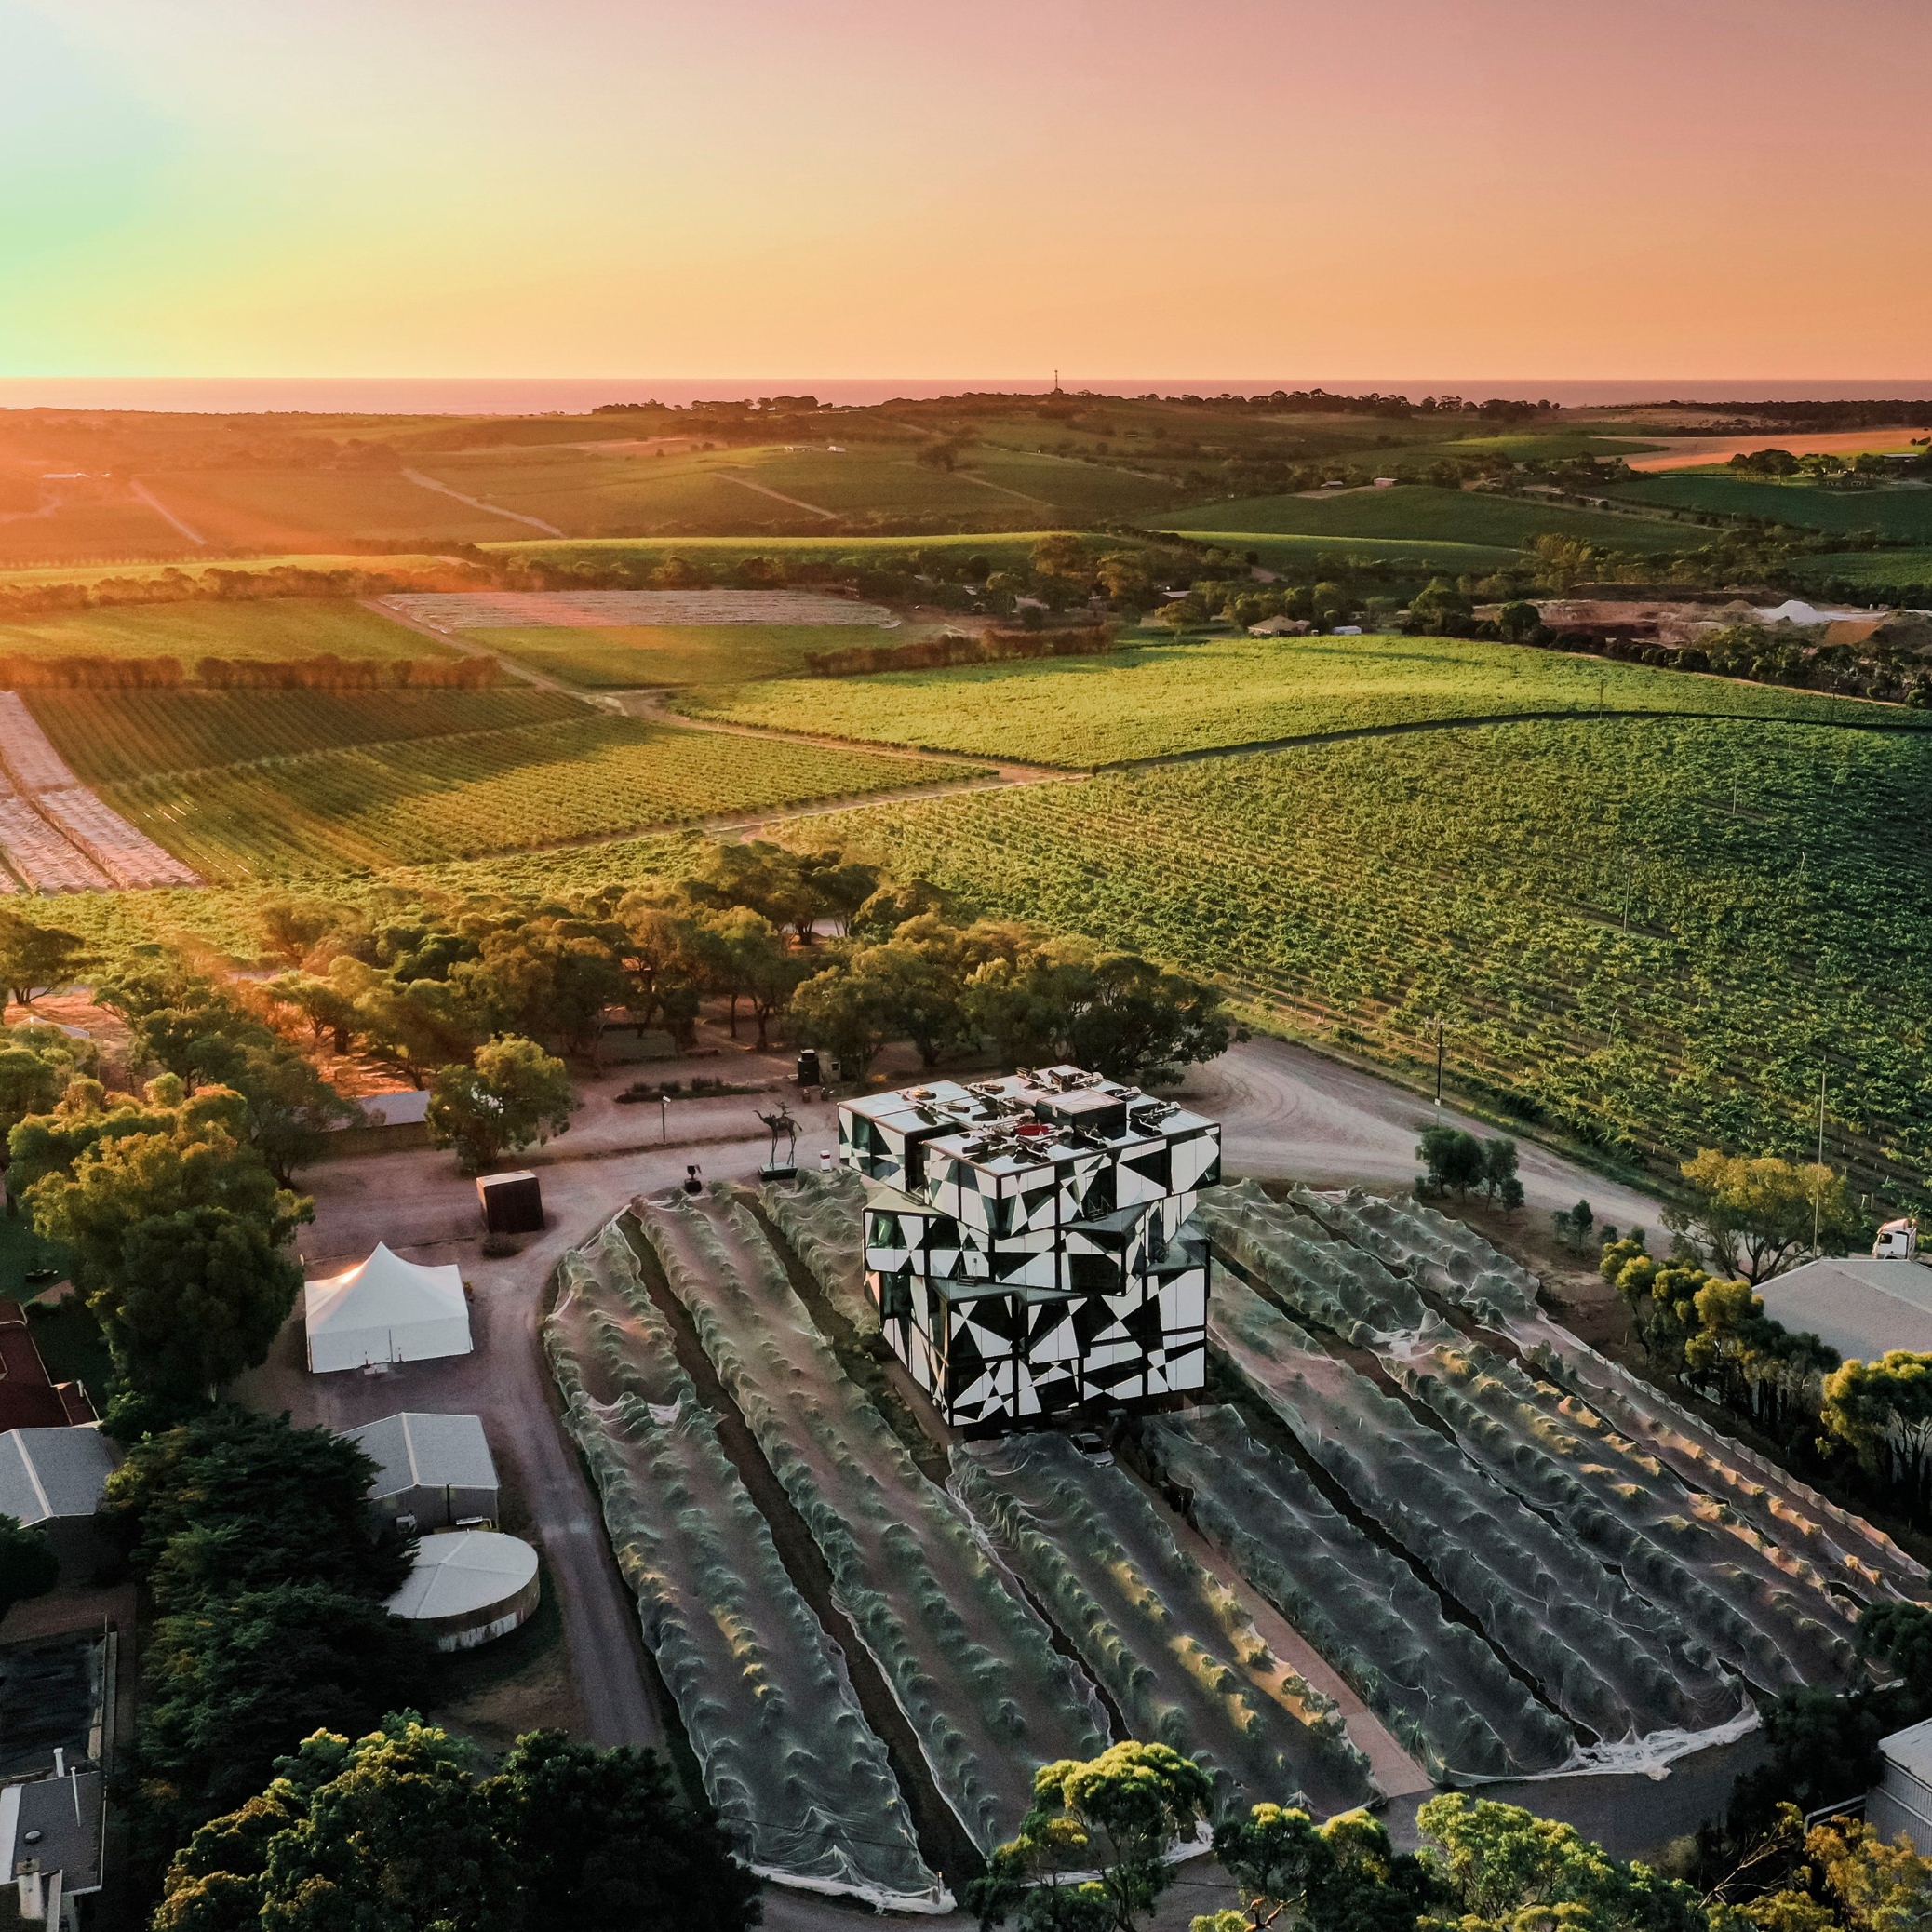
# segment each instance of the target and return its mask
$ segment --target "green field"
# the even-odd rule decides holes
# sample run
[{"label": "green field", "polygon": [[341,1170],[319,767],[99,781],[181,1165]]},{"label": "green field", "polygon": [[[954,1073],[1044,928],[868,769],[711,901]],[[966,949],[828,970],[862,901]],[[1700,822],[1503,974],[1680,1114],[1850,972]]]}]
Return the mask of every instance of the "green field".
[{"label": "green field", "polygon": [[1174,486],[1113,466],[1031,451],[973,448],[954,472],[918,463],[916,443],[867,441],[836,451],[828,448],[742,447],[680,453],[631,453],[562,447],[487,449],[421,458],[423,471],[463,493],[552,523],[576,535],[693,531],[807,534],[829,522],[940,517],[995,529],[1149,513],[1176,500]]},{"label": "green field", "polygon": [[1484,574],[1523,560],[1522,551],[1486,544],[1374,538],[1298,535],[1201,528],[1183,531],[1187,538],[1239,554],[1252,553],[1261,566],[1305,581],[1309,571],[1358,573],[1363,567],[1379,569],[1393,580],[1412,580],[1418,587],[1435,573]]},{"label": "green field", "polygon": [[1553,531],[1611,550],[1662,551],[1697,547],[1700,534],[1672,522],[1543,505],[1509,497],[1423,485],[1402,485],[1385,490],[1359,489],[1315,497],[1295,495],[1223,501],[1164,517],[1162,526],[1186,532],[1240,530],[1321,536],[1346,541],[1370,537],[1400,542],[1440,541],[1518,550],[1536,535]]},{"label": "green field", "polygon": [[1617,497],[1636,504],[1671,505],[1699,512],[1760,517],[1766,521],[1827,531],[1878,530],[1888,536],[1932,542],[1932,488],[1896,485],[1858,491],[1827,490],[1810,482],[1755,478],[1724,471],[1691,470],[1647,476],[1617,487]]},{"label": "green field", "polygon": [[853,812],[813,823],[811,837],[855,843],[905,873],[928,875],[973,895],[991,912],[1080,932],[1225,979],[1297,1029],[1419,1068],[1428,1020],[1448,1019],[1450,1073],[1487,1081],[1493,1102],[1628,1151],[1678,1160],[1702,1145],[1799,1153],[1812,1143],[1820,1067],[1830,1075],[1829,1154],[1871,1176],[1903,1166],[1920,1187],[1932,1159],[1932,961],[1922,943],[1917,893],[1898,888],[1932,864],[1932,736],[1705,719],[1525,723],[1346,744]]},{"label": "green field", "polygon": [[586,714],[581,702],[557,692],[516,685],[486,691],[83,691],[37,690],[23,694],[35,716],[74,771],[89,784],[109,784],[162,773],[240,764],[377,743],[506,730],[582,719]]},{"label": "green field", "polygon": [[831,678],[807,678],[692,691],[678,702],[695,715],[845,737],[1079,768],[1216,747],[1430,720],[1599,709],[1822,719],[1902,727],[1932,722],[1932,715],[1750,683],[1521,647],[1454,639],[1378,637],[1254,639],[1242,636],[1134,647],[1107,655]]},{"label": "green field", "polygon": [[1795,574],[1804,582],[1819,584],[1841,578],[1867,590],[1877,598],[1891,591],[1912,591],[1923,603],[1928,586],[1932,586],[1932,548],[1904,548],[1825,554],[1803,558]]},{"label": "green field", "polygon": [[575,685],[595,689],[674,686],[779,677],[804,671],[807,652],[903,642],[919,634],[917,626],[883,631],[876,625],[779,625],[727,624],[692,626],[649,625],[599,628],[549,627],[487,628],[470,634],[476,643]]},{"label": "green field", "polygon": [[288,598],[231,602],[204,601],[103,607],[0,622],[0,654],[41,656],[175,657],[192,678],[195,664],[204,656],[299,659],[329,654],[357,660],[450,659],[458,655],[433,638],[352,602]]},{"label": "green field", "polygon": [[986,559],[992,569],[1025,569],[1035,546],[1050,530],[952,533],[911,537],[854,534],[799,536],[543,539],[490,543],[480,546],[493,557],[518,561],[540,561],[560,569],[624,563],[647,568],[681,557],[722,574],[747,557],[775,557],[793,565],[818,564],[838,567],[851,560],[893,564],[922,553]]},{"label": "green field", "polygon": [[66,504],[46,515],[21,516],[0,521],[0,566],[32,565],[53,559],[71,558],[79,562],[125,558],[172,559],[195,553],[196,546],[149,507],[137,501]]},{"label": "green field", "polygon": [[176,559],[124,563],[115,562],[26,565],[0,568],[0,589],[65,584],[93,585],[106,580],[147,582],[181,575],[201,583],[210,572],[252,577],[285,570],[372,572],[408,580],[435,577],[453,585],[460,579],[447,559],[429,553],[393,553],[375,556],[366,553],[293,551],[235,558],[208,557],[204,551]]},{"label": "green field", "polygon": [[386,742],[101,784],[101,797],[213,882],[373,870],[619,834],[704,817],[899,788],[965,774],[965,767],[668,728],[578,707],[573,717],[553,723],[456,735]]},{"label": "green field", "polygon": [[423,540],[469,541],[503,535],[516,525],[393,473],[239,468],[156,474],[146,478],[158,500],[212,543],[259,549],[294,548],[314,542]]}]

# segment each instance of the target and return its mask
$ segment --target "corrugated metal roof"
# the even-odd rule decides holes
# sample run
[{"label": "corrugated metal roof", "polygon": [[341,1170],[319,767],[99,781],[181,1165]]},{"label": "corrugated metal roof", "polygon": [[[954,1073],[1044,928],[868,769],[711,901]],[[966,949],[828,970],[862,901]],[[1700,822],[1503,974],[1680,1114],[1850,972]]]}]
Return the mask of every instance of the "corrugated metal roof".
[{"label": "corrugated metal roof", "polygon": [[1932,1784],[1932,1718],[1881,1738],[1879,1749],[1885,1759],[1925,1783]]},{"label": "corrugated metal roof", "polygon": [[342,1432],[380,1466],[370,1495],[378,1498],[419,1486],[495,1489],[498,1480],[481,1420],[476,1415],[405,1412]]},{"label": "corrugated metal roof", "polygon": [[1932,1269],[1909,1260],[1854,1257],[1821,1257],[1758,1285],[1767,1314],[1791,1331],[1814,1333],[1846,1358],[1870,1361],[1896,1348],[1932,1353]]},{"label": "corrugated metal roof", "polygon": [[0,1510],[31,1526],[54,1518],[92,1517],[106,1480],[119,1459],[114,1444],[92,1427],[17,1429],[0,1436]]}]

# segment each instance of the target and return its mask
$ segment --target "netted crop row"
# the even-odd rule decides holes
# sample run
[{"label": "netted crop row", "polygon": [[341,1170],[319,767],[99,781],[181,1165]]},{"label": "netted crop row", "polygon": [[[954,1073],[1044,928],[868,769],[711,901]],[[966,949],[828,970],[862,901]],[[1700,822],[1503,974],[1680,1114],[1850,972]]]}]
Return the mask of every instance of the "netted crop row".
[{"label": "netted crop row", "polygon": [[1294,1207],[1274,1201],[1251,1179],[1204,1192],[1199,1211],[1216,1250],[1286,1301],[1300,1315],[1353,1341],[1365,1344],[1375,1336],[1419,1329],[1429,1312],[1412,1283],[1369,1254],[1338,1246],[1322,1226]]},{"label": "netted crop row", "polygon": [[1030,1802],[1033,1773],[1044,1762],[1091,1756],[1107,1743],[1107,1726],[1090,1686],[1053,1647],[1050,1631],[995,1563],[953,1500],[925,1479],[868,1399],[846,1375],[787,1281],[782,1265],[745,1207],[715,1195],[693,1199],[637,1201],[637,1218],[715,1367],[826,1561],[843,1609],[878,1663],[917,1736],[937,1787],[976,1844],[987,1850],[1012,1836]]},{"label": "netted crop row", "polygon": [[1658,1463],[1607,1429],[1594,1413],[1433,1320],[1421,1335],[1377,1350],[1406,1389],[1448,1425],[1470,1459],[1617,1570],[1634,1591],[1674,1613],[1725,1662],[1762,1690],[1783,1693],[1805,1682],[1846,1686],[1859,1674],[1852,1639],[1854,1618],[1809,1563],[1737,1524],[1720,1527],[1695,1519],[1684,1485]]},{"label": "netted crop row", "polygon": [[1288,1196],[1295,1209],[1423,1288],[1483,1319],[1533,1313],[1536,1307],[1536,1279],[1492,1245],[1474,1228],[1405,1195],[1389,1199],[1352,1189],[1339,1203],[1301,1187]]},{"label": "netted crop row", "polygon": [[1932,745],[1921,733],[1658,718],[1536,723],[1457,731],[1451,758],[1437,733],[1346,744],[852,812],[813,830],[971,894],[989,909],[1137,950],[1249,989],[1251,998],[1359,1050],[1417,1065],[1429,1019],[1447,1023],[1450,1072],[1482,1079],[1514,1105],[1630,1150],[1683,1158],[1702,1144],[1797,1151],[1815,1115],[1818,1067],[1831,1071],[1831,1150],[1888,1172],[1932,1167],[1932,1133],[1921,1099],[1932,1079],[1932,970],[1896,879],[1931,862]]},{"label": "netted crop row", "polygon": [[1164,1486],[1180,1496],[1193,1524],[1226,1551],[1246,1581],[1278,1608],[1351,1684],[1433,1778],[1508,1778],[1551,1771],[1571,1759],[1578,1742],[1571,1728],[1536,1700],[1473,1630],[1444,1617],[1442,1602],[1401,1559],[1375,1542],[1325,1499],[1314,1483],[1289,1459],[1254,1441],[1236,1409],[1225,1405],[1146,1420],[1136,1431],[1143,1451]]},{"label": "netted crop row", "polygon": [[840,1166],[825,1176],[803,1172],[793,1183],[765,1183],[760,1189],[761,1204],[839,1313],[864,1335],[879,1331],[878,1312],[865,1288],[863,1235],[865,1182],[853,1170]]},{"label": "netted crop row", "polygon": [[1802,1555],[1833,1589],[1864,1602],[1896,1599],[1932,1603],[1932,1574],[1881,1532],[1751,1450],[1736,1442],[1549,1320],[1536,1316],[1510,1318],[1506,1330],[1530,1364],[1577,1396],[1644,1452],[1678,1474],[1693,1491],[1693,1513],[1724,1528],[1739,1527],[1761,1536],[1768,1546]]},{"label": "netted crop row", "polygon": [[35,794],[34,802],[57,829],[89,858],[119,886],[134,889],[199,884],[199,878],[191,868],[123,819],[91,791],[74,785]]},{"label": "netted crop row", "polygon": [[1546,1699],[1607,1746],[1634,1746],[1653,1758],[1695,1746],[1691,1739],[1748,1727],[1756,1718],[1745,1689],[1676,1617],[1644,1601],[1467,1458],[1456,1445],[1324,1349],[1254,1292],[1225,1273],[1216,1280],[1209,1308],[1211,1341],[1347,1493],[1352,1504],[1425,1566],[1442,1590],[1470,1613],[1494,1644],[1538,1684]]},{"label": "netted crop row", "polygon": [[[1202,1207],[1215,1238],[1289,1310],[1374,1351],[1389,1375],[1442,1421],[1472,1462],[1616,1570],[1635,1592],[1680,1617],[1719,1657],[1760,1688],[1779,1693],[1802,1682],[1844,1684],[1857,1674],[1848,1611],[1803,1553],[1742,1523],[1699,1521],[1697,1497],[1673,1472],[1607,1428],[1588,1406],[1465,1338],[1426,1308],[1409,1281],[1392,1274],[1385,1259],[1499,1322],[1493,1294],[1518,1290],[1515,1275],[1484,1264],[1496,1252],[1461,1224],[1408,1203],[1351,1195],[1344,1207],[1302,1188],[1280,1204],[1251,1185],[1211,1192]],[[1333,1237],[1302,1208],[1374,1244],[1371,1254]]]},{"label": "netted crop row", "polygon": [[0,796],[0,847],[9,865],[31,889],[47,893],[110,890],[114,882],[95,864],[56,830],[31,804],[9,789]]},{"label": "netted crop row", "polygon": [[628,1246],[612,1228],[560,1263],[560,1296],[542,1333],[571,1433],[595,1481],[618,1567],[638,1600],[643,1638],[675,1699],[711,1801],[757,1871],[785,1883],[852,1894],[901,1910],[944,1910],[952,1901],[922,1859],[883,1745],[865,1719],[839,1653],[785,1569],[766,1523],[718,1442],[714,1423],[675,1358],[670,1332],[638,1281]]},{"label": "netted crop row", "polygon": [[1171,1530],[1123,1470],[1091,1462],[1063,1434],[1042,1431],[954,1450],[953,1485],[1119,1704],[1134,1737],[1166,1743],[1201,1763],[1215,1778],[1219,1808],[1229,1811],[1266,1800],[1311,1804],[1320,1815],[1359,1805],[1372,1793],[1366,1761],[1348,1738],[1334,1706],[1270,1652],[1238,1597],[1179,1547]]}]

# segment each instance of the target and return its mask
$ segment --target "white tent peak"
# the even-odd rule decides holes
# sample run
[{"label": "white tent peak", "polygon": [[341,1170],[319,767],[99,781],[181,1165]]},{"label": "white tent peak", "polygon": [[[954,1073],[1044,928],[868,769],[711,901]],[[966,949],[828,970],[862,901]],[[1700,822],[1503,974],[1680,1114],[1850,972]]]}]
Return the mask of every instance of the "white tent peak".
[{"label": "white tent peak", "polygon": [[311,1372],[322,1372],[469,1353],[473,1345],[461,1271],[455,1265],[429,1266],[407,1261],[380,1241],[366,1261],[340,1275],[306,1281],[304,1302]]}]

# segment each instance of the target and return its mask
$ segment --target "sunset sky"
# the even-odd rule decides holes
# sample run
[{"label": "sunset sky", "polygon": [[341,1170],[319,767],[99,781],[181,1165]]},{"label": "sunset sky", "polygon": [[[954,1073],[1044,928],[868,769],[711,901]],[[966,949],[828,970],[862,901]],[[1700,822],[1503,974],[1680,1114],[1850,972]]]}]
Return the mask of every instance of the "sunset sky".
[{"label": "sunset sky", "polygon": [[1420,369],[1503,377],[1907,378],[1932,374],[1932,144],[1925,137],[1932,12],[1923,0],[0,0],[0,374],[845,375],[1361,375]]}]

